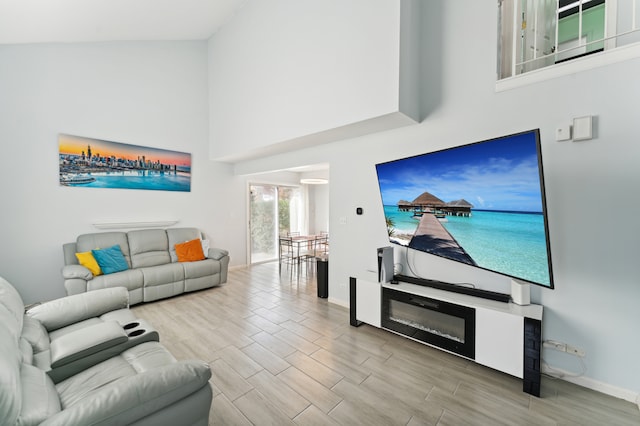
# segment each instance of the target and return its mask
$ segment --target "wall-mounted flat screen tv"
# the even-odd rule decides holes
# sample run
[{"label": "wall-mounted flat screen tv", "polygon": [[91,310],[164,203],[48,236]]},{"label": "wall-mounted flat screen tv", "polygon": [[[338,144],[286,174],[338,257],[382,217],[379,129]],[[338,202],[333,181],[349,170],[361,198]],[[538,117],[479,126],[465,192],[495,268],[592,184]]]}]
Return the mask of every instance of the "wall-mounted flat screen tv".
[{"label": "wall-mounted flat screen tv", "polygon": [[554,288],[547,219],[539,129],[378,164],[376,168],[389,238],[393,243],[508,276],[518,280],[550,288]]}]

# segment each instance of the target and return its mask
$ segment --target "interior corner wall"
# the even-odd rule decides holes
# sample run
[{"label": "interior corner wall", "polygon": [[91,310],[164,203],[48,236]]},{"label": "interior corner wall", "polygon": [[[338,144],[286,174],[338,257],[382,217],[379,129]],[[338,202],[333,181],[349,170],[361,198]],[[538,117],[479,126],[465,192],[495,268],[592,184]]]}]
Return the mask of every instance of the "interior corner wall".
[{"label": "interior corner wall", "polygon": [[[200,227],[215,245],[230,250],[233,264],[245,264],[244,242],[236,236],[244,232],[244,180],[234,177],[231,165],[209,162],[208,148],[207,42],[122,42],[110,43],[23,45],[0,45],[0,140],[2,144],[3,165],[0,169],[0,184],[3,207],[0,225],[0,275],[16,286],[27,304],[65,295],[61,270],[63,265],[62,244],[75,240],[78,234],[101,231],[91,224],[98,221],[128,222],[162,220],[180,220],[175,226]],[[58,133],[64,133],[132,144],[192,153],[191,192],[180,192],[68,187],[59,186]]]},{"label": "interior corner wall", "polygon": [[[383,162],[536,128],[540,128],[556,290],[533,287],[532,302],[544,304],[543,338],[563,341],[586,350],[584,382],[593,383],[598,390],[625,396],[640,394],[638,354],[640,350],[640,340],[634,338],[640,318],[637,302],[640,298],[637,239],[640,234],[640,223],[634,215],[640,208],[637,186],[640,182],[640,147],[637,136],[637,113],[640,109],[640,58],[589,70],[502,92],[495,92],[497,11],[495,2],[490,0],[439,1],[432,1],[423,13],[422,105],[430,112],[422,123],[384,132],[238,164],[237,169],[256,172],[322,162],[330,163],[330,218],[331,240],[329,276],[329,300],[347,306],[349,277],[375,277],[377,247],[389,245],[375,170],[375,163]],[[506,292],[509,288],[508,278],[428,255],[409,254],[410,261],[418,275],[454,282],[476,282],[480,288]],[[580,142],[555,142],[555,128],[571,124],[573,117],[595,116],[595,138]],[[581,365],[574,357],[544,349],[542,355],[551,366],[578,373]],[[364,215],[356,216],[355,207],[363,207]],[[397,250],[395,254],[405,256],[404,251]]]}]

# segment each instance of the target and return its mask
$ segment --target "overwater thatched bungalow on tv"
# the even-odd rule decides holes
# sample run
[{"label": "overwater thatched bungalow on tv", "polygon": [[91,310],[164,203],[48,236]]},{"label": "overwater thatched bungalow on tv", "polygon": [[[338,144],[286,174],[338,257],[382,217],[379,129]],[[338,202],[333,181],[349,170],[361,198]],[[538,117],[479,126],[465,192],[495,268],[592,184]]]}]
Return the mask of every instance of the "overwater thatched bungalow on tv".
[{"label": "overwater thatched bungalow on tv", "polygon": [[467,217],[471,216],[471,210],[474,205],[463,199],[456,200],[446,203],[444,201],[428,192],[424,192],[418,197],[412,201],[400,200],[398,203],[398,209],[401,211],[413,212],[416,214],[430,213],[457,216],[463,216]]},{"label": "overwater thatched bungalow on tv", "polygon": [[471,210],[473,207],[473,205],[464,199],[460,199],[454,201],[448,202],[444,208],[445,214],[449,215],[471,217]]}]

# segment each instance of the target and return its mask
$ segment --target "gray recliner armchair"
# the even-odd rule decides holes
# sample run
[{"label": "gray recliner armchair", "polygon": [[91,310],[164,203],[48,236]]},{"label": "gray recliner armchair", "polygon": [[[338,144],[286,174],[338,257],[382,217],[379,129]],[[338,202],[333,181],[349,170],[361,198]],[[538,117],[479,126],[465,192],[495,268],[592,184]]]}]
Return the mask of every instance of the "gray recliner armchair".
[{"label": "gray recliner armchair", "polygon": [[33,307],[26,312],[20,294],[5,280],[0,277],[0,419],[2,424],[19,425],[105,425],[110,424],[167,425],[207,425],[212,393],[208,381],[211,376],[210,368],[201,361],[177,361],[158,341],[158,333],[147,323],[135,317],[128,308],[128,293],[126,289],[113,288],[62,298]]},{"label": "gray recliner armchair", "polygon": [[[66,297],[39,304],[27,310],[23,320],[22,335],[32,347],[34,365],[42,370],[46,371],[55,383],[122,352],[129,348],[146,341],[159,341],[158,333],[146,322],[136,318],[128,308],[128,292],[125,288],[119,287]],[[0,283],[0,287],[7,289],[10,284],[5,281]],[[21,306],[15,301],[16,309]]]}]

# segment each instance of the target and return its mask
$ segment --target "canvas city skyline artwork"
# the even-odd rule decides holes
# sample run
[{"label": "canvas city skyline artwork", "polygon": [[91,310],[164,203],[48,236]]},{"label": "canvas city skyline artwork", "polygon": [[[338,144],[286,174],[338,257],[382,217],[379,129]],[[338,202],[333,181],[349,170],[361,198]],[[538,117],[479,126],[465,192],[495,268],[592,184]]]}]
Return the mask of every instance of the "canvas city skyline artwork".
[{"label": "canvas city skyline artwork", "polygon": [[65,134],[60,134],[58,138],[59,150],[59,167],[60,185],[75,187],[110,188],[190,192],[191,174],[191,154],[182,152],[122,143]]}]

